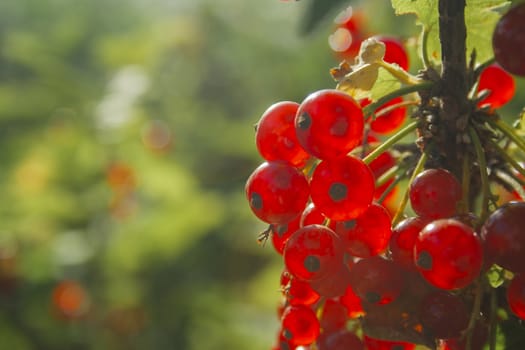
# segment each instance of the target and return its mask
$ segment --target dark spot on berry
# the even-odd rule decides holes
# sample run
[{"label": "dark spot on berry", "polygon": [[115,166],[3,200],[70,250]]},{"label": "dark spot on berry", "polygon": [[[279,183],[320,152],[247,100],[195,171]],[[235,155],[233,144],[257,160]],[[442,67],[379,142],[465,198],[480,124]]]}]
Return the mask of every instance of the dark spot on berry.
[{"label": "dark spot on berry", "polygon": [[311,125],[311,118],[309,114],[305,112],[302,113],[302,114],[298,116],[297,125],[299,129],[303,129],[304,130],[308,129]]},{"label": "dark spot on berry", "polygon": [[396,344],[398,345],[393,345],[391,348],[391,350],[402,350],[406,348],[402,345]]},{"label": "dark spot on berry", "polygon": [[378,303],[381,299],[381,297],[378,293],[374,292],[367,292],[365,296],[366,301],[370,303],[374,304]]},{"label": "dark spot on berry", "polygon": [[287,340],[291,340],[293,339],[293,335],[288,329],[284,329],[283,331],[283,335]]},{"label": "dark spot on berry", "polygon": [[432,256],[426,251],[422,251],[419,256],[416,263],[419,268],[426,270],[431,270],[432,268],[433,263],[432,262]]},{"label": "dark spot on berry", "polygon": [[280,237],[285,233],[286,233],[288,229],[288,225],[286,224],[282,225],[280,225],[276,226],[274,230],[278,235]]},{"label": "dark spot on berry", "polygon": [[329,191],[329,195],[332,200],[336,202],[344,200],[347,196],[347,192],[348,192],[347,188],[345,184],[334,182],[330,187]]},{"label": "dark spot on berry", "polygon": [[315,272],[319,270],[320,268],[320,260],[316,257],[312,255],[308,255],[304,260],[304,267],[310,272]]},{"label": "dark spot on berry", "polygon": [[350,230],[350,229],[354,229],[356,225],[356,220],[346,220],[348,221],[344,221],[343,225],[345,229]]},{"label": "dark spot on berry", "polygon": [[250,206],[255,209],[257,210],[261,210],[263,207],[263,203],[261,195],[255,192],[254,191],[251,195],[250,202]]}]

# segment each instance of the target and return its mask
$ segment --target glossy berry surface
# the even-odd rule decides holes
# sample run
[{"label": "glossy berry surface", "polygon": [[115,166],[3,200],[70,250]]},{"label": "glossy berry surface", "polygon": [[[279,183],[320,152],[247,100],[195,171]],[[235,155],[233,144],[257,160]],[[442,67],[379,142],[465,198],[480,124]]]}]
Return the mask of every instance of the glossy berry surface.
[{"label": "glossy berry surface", "polygon": [[350,281],[352,287],[355,292],[362,300],[372,304],[377,304],[381,305],[390,303],[398,297],[404,287],[404,281],[401,269],[391,261],[386,260],[379,256],[363,259],[357,262],[353,267],[350,273],[351,278]]},{"label": "glossy berry surface", "polygon": [[324,226],[318,225],[310,225],[302,228],[297,231],[290,237],[285,246],[284,253],[284,259],[285,265],[290,273],[297,278],[307,281],[318,280],[331,274],[337,271],[343,260],[343,252],[340,241],[333,231]]},{"label": "glossy berry surface", "polygon": [[[305,209],[302,214],[300,220],[300,228],[308,225],[316,224],[323,225],[329,219],[313,204],[315,203],[310,203]],[[336,221],[331,221],[328,225],[332,230],[335,230]]]},{"label": "glossy berry surface", "polygon": [[513,74],[521,76],[525,76],[525,36],[522,34],[525,33],[525,4],[522,3],[517,5],[509,10],[499,21],[496,26],[493,33],[492,42],[496,62],[501,65],[504,69]]},{"label": "glossy berry surface", "polygon": [[374,203],[367,208],[365,212],[353,220],[342,221],[337,223],[336,228],[336,233],[342,240],[345,248],[352,256],[365,258],[377,255],[384,251],[387,247],[391,236],[391,220],[390,215],[386,209],[380,205]]},{"label": "glossy berry surface", "polygon": [[274,224],[271,225],[271,236],[272,244],[277,253],[283,254],[284,247],[286,242],[292,234],[299,229],[300,225],[301,216],[297,217],[290,222],[285,224],[278,225]]},{"label": "glossy berry surface", "polygon": [[327,276],[321,279],[312,281],[310,282],[313,289],[317,292],[323,297],[328,298],[334,298],[343,295],[350,282],[350,275],[348,269],[345,264],[342,263],[337,267]]},{"label": "glossy berry surface", "polygon": [[439,168],[437,169],[428,169],[418,174],[414,180],[410,185],[409,190],[410,202],[413,209],[418,215],[434,219],[450,217],[456,213],[456,208],[458,203],[461,199],[462,195],[461,185],[452,173],[444,169]]},{"label": "glossy berry surface", "polygon": [[350,156],[345,156],[329,161],[330,160],[320,162],[313,173],[310,185],[311,189],[311,197],[313,202],[325,216],[333,220],[347,220],[356,218],[364,212],[372,202],[374,191],[374,180],[372,172],[366,164],[360,159]]},{"label": "glossy berry surface", "polygon": [[285,101],[272,104],[263,114],[258,122],[255,135],[257,148],[261,156],[268,161],[282,160],[288,162],[292,165],[298,167],[303,167],[310,156],[300,145],[296,135],[294,123],[299,104],[294,102]]},{"label": "glossy berry surface", "polygon": [[291,343],[295,345],[307,345],[313,343],[317,338],[320,332],[320,325],[316,315],[312,309],[306,306],[299,305],[295,306],[290,306],[286,308],[281,319],[282,327],[282,335]]},{"label": "glossy berry surface", "polygon": [[513,272],[525,272],[525,202],[516,202],[507,202],[491,214],[482,227],[481,232],[487,257],[489,261],[497,264]]},{"label": "glossy berry surface", "polygon": [[472,228],[454,219],[442,219],[431,222],[419,233],[414,246],[414,257],[417,268],[426,280],[433,285],[441,289],[450,290],[463,288],[469,285],[479,275],[483,261],[482,246],[479,238]]},{"label": "glossy berry surface", "polygon": [[525,274],[517,274],[513,279],[508,287],[507,292],[507,300],[510,308],[513,313],[518,317],[525,320]]},{"label": "glossy berry surface", "polygon": [[384,36],[376,36],[375,38],[385,44],[385,53],[384,60],[385,62],[398,64],[399,66],[405,70],[408,70],[409,66],[409,59],[405,48],[402,42],[398,39],[394,37]]},{"label": "glossy berry surface", "polygon": [[461,332],[467,328],[469,321],[469,312],[461,297],[442,291],[436,291],[430,293],[424,297],[419,307],[419,314],[422,325],[436,338],[445,339],[461,336]]},{"label": "glossy berry surface", "polygon": [[363,316],[364,312],[362,305],[361,299],[355,293],[351,285],[349,285],[342,296],[340,298],[340,302],[346,307],[347,311],[348,318],[352,319],[357,317]]},{"label": "glossy berry surface", "polygon": [[478,85],[478,92],[480,93],[484,90],[488,90],[488,95],[478,103],[478,107],[489,106],[493,109],[499,108],[509,102],[513,97],[515,93],[515,82],[513,77],[497,64],[493,64],[485,68],[480,75]]},{"label": "glossy berry surface", "polygon": [[360,144],[363,132],[364,124],[362,110],[358,103],[349,95],[337,90],[322,90],[311,94],[302,102],[298,110],[295,120],[295,127],[297,136],[300,143],[307,152],[316,157],[322,159],[329,159],[344,155]]},{"label": "glossy berry surface", "polygon": [[392,231],[392,235],[390,239],[389,246],[392,260],[406,268],[411,270],[415,269],[414,260],[414,246],[420,231],[428,224],[428,220],[425,220],[419,217],[410,217],[398,223]]},{"label": "glossy berry surface", "polygon": [[320,325],[324,332],[328,331],[332,332],[335,331],[340,330],[346,327],[347,317],[347,311],[345,306],[335,299],[327,299],[324,303],[320,319]]},{"label": "glossy berry surface", "polygon": [[286,269],[281,275],[281,288],[287,300],[290,305],[303,305],[308,306],[316,303],[320,299],[320,295],[315,291],[311,287],[309,283],[300,280],[292,277]]},{"label": "glossy berry surface", "polygon": [[284,162],[265,162],[255,169],[248,179],[245,188],[246,195],[253,213],[261,220],[272,224],[284,224],[289,222],[301,214],[306,206],[309,196],[309,188],[307,179],[298,169]]}]

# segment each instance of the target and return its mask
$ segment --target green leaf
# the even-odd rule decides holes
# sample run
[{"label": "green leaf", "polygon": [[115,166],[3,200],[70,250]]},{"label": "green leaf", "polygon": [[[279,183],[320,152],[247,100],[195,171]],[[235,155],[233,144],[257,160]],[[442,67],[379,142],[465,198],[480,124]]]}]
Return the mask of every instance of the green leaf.
[{"label": "green leaf", "polygon": [[465,17],[467,28],[467,56],[475,49],[477,57],[477,62],[481,63],[486,61],[493,57],[492,40],[492,34],[501,14],[497,12],[510,4],[510,2],[503,0],[467,0],[467,6],[465,12]]},{"label": "green leaf", "polygon": [[388,71],[380,67],[378,76],[376,81],[373,87],[370,92],[371,94],[371,98],[374,102],[381,97],[389,93],[399,89],[401,87],[401,83],[393,76]]},{"label": "green leaf", "polygon": [[[491,58],[493,54],[491,40],[492,33],[497,22],[501,15],[499,11],[508,6],[510,2],[505,0],[466,0],[465,19],[467,30],[467,57],[475,48],[477,56],[477,61],[481,63]],[[437,64],[441,62],[441,54],[439,38],[438,7],[438,0],[392,0],[392,5],[397,15],[408,14],[414,14],[417,18],[417,24],[422,25],[422,31],[427,30],[428,32],[427,50],[429,58]]]}]

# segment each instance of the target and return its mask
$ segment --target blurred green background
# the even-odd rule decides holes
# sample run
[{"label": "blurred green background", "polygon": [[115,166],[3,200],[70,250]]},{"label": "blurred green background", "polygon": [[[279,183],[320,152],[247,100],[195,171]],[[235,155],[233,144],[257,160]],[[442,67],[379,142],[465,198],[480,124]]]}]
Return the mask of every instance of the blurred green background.
[{"label": "blurred green background", "polygon": [[[270,245],[263,248],[256,244],[257,234],[265,228],[250,212],[243,193],[245,179],[261,161],[255,150],[253,125],[269,105],[280,100],[300,101],[311,91],[335,86],[327,71],[337,63],[326,42],[333,28],[328,19],[309,35],[300,35],[300,24],[309,2],[225,0],[9,0],[0,2],[0,262],[0,338],[5,349],[238,349],[269,350],[276,335],[279,276],[283,264]],[[382,1],[368,1],[365,5],[373,16],[369,30],[379,32],[395,25],[395,33],[406,38],[417,30],[407,19],[393,21],[392,10]]]}]

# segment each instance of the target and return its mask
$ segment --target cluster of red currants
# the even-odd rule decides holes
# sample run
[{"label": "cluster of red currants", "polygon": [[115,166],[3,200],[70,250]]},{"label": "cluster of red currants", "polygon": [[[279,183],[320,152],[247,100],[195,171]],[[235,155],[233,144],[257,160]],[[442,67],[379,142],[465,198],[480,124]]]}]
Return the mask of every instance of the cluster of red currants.
[{"label": "cluster of red currants", "polygon": [[[256,143],[259,153],[266,160],[249,176],[245,189],[252,212],[269,226],[260,239],[271,239],[275,250],[283,256],[285,266],[280,281],[284,301],[279,310],[281,324],[276,349],[316,348],[320,350],[377,349],[414,349],[417,343],[444,350],[482,349],[489,334],[489,320],[484,316],[494,311],[484,312],[480,296],[487,281],[479,278],[495,265],[514,275],[506,290],[508,309],[521,319],[525,317],[525,201],[516,201],[507,203],[479,218],[468,209],[464,186],[450,171],[437,167],[424,170],[424,155],[406,171],[412,173],[405,196],[412,210],[412,216],[404,218],[404,206],[395,201],[396,184],[390,174],[400,160],[391,150],[381,148],[378,137],[399,130],[406,120],[406,107],[412,103],[399,98],[392,99],[368,116],[362,109],[371,102],[365,99],[357,101],[347,93],[337,90],[320,90],[309,95],[300,104],[287,101],[274,104],[265,111],[256,126]],[[489,115],[513,98],[515,88],[513,77],[496,63],[482,69],[477,84],[477,96],[472,98],[478,109]],[[408,69],[407,55],[399,41],[388,37],[384,42],[386,50],[384,61]],[[391,207],[401,207],[392,220]],[[345,23],[346,31],[356,30]]]}]

